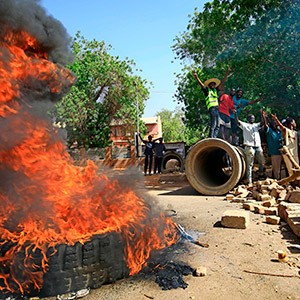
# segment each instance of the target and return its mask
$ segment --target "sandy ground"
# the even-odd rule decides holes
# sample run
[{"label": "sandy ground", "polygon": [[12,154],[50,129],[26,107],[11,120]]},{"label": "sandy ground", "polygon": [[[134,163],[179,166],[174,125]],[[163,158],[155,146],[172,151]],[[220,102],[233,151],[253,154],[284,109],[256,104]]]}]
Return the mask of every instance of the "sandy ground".
[{"label": "sandy ground", "polygon": [[[286,224],[276,225],[270,225],[264,222],[264,216],[251,212],[251,223],[247,229],[235,229],[223,228],[220,224],[221,216],[226,209],[241,209],[241,204],[228,202],[222,197],[215,197],[201,196],[182,178],[176,182],[168,182],[168,178],[164,181],[159,183],[158,175],[145,178],[145,183],[139,187],[143,192],[157,201],[162,210],[169,214],[173,214],[174,221],[182,225],[186,231],[192,234],[199,234],[198,241],[208,244],[207,248],[187,242],[173,252],[174,260],[183,262],[195,268],[202,266],[206,267],[207,273],[204,277],[184,276],[184,280],[188,285],[186,289],[180,288],[164,291],[155,282],[155,277],[140,275],[120,280],[112,284],[105,285],[98,289],[92,291],[82,299],[89,300],[104,299],[108,300],[163,299],[203,299],[212,300],[225,299],[235,300],[243,299],[247,300],[270,299],[300,299],[300,251],[287,245],[292,244],[300,244],[300,238],[294,235]],[[278,262],[277,255],[278,249],[288,252],[289,262]],[[248,272],[267,273],[267,275],[248,273]]]}]

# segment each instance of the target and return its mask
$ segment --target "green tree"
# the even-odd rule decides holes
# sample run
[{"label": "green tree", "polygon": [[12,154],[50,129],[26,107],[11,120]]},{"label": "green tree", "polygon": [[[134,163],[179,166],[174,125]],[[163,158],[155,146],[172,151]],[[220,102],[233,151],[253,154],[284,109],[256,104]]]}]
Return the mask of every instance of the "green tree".
[{"label": "green tree", "polygon": [[162,124],[163,136],[165,142],[172,142],[183,141],[184,139],[184,128],[182,119],[183,115],[182,111],[178,108],[174,110],[176,111],[172,111],[165,109],[163,109],[159,112],[157,114],[161,119]]},{"label": "green tree", "polygon": [[[205,4],[203,12],[199,13],[196,9],[190,20],[186,32],[175,38],[175,43],[173,47],[176,56],[186,64],[191,61],[192,66],[183,68],[182,72],[177,79],[178,89],[176,94],[178,101],[185,104],[187,125],[197,127],[197,123],[206,121],[201,103],[199,105],[199,99],[204,99],[203,93],[196,88],[190,73],[191,68],[197,66],[200,77],[204,79],[211,77],[222,77],[227,67],[230,66],[232,70],[232,75],[227,82],[227,87],[243,87],[247,99],[256,99],[260,93],[264,98],[262,105],[283,116],[288,115],[294,116],[300,110],[300,90],[299,86],[300,70],[298,55],[299,43],[300,14],[299,10],[300,0],[250,0],[215,0]],[[254,111],[258,112],[258,107],[254,107]],[[199,110],[203,117],[199,118]],[[194,108],[199,106],[198,111]]]},{"label": "green tree", "polygon": [[70,91],[56,106],[55,115],[57,121],[65,122],[68,134],[68,143],[71,144],[76,141],[79,146],[90,147],[104,147],[109,144],[110,124],[112,120],[124,125],[127,132],[135,132],[137,119],[143,114],[145,103],[149,96],[149,92],[147,87],[147,82],[137,75],[133,75],[135,63],[127,58],[123,61],[117,56],[110,55],[111,46],[107,46],[103,41],[101,42],[94,40],[90,41],[86,39],[78,32],[73,41],[72,48],[75,58],[72,64],[68,66],[74,73],[76,77],[76,82],[72,87]]},{"label": "green tree", "polygon": [[188,146],[193,144],[199,140],[200,138],[204,138],[206,128],[203,127],[204,131],[196,128],[192,129],[186,126],[184,120],[184,113],[181,107],[177,107],[174,111],[166,110],[168,109],[163,109],[156,114],[161,118],[164,141],[167,142],[181,142],[181,141],[185,142]]}]

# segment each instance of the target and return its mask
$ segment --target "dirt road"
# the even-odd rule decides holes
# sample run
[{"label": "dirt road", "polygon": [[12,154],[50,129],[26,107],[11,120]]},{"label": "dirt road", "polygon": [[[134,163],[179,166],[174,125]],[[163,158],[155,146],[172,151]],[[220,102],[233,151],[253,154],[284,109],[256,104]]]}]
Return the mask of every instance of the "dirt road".
[{"label": "dirt road", "polygon": [[[92,290],[84,299],[89,300],[104,299],[108,300],[163,299],[202,299],[209,300],[228,299],[232,300],[285,299],[300,299],[300,250],[289,248],[289,244],[300,244],[300,239],[294,235],[286,225],[269,225],[264,222],[264,216],[251,212],[251,223],[247,229],[235,229],[223,228],[220,224],[222,213],[228,209],[241,209],[241,204],[228,202],[222,197],[213,197],[201,196],[195,191],[183,180],[179,182],[168,184],[167,180],[159,184],[157,179],[153,175],[151,179],[145,180],[145,193],[156,200],[161,208],[169,214],[173,214],[173,219],[191,233],[202,233],[199,237],[199,241],[208,244],[208,248],[186,242],[187,251],[180,250],[174,251],[174,258],[184,262],[195,268],[202,266],[206,267],[207,273],[204,277],[184,276],[184,279],[189,286],[185,289],[162,290],[156,283],[154,279],[139,275],[121,280],[113,284],[105,285],[96,290]],[[289,262],[277,262],[277,250],[288,251]],[[258,273],[266,273],[271,275],[263,275]]]}]

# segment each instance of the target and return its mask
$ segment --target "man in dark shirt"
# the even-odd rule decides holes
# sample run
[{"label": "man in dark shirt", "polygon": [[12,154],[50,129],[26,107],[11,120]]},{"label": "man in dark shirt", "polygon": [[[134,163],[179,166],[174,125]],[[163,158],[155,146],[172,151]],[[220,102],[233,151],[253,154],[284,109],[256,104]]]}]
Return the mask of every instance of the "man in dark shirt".
[{"label": "man in dark shirt", "polygon": [[154,169],[154,173],[155,175],[157,171],[160,175],[161,173],[162,163],[164,154],[166,150],[166,148],[163,142],[163,138],[161,137],[157,140],[159,140],[159,143],[155,143],[155,160]]},{"label": "man in dark shirt", "polygon": [[148,140],[143,140],[139,132],[139,136],[141,140],[145,145],[145,149],[144,152],[145,156],[144,169],[144,173],[145,177],[147,175],[147,170],[149,170],[149,172],[148,174],[151,175],[152,166],[153,158],[153,152],[155,145],[155,141],[158,139],[155,139],[153,140],[151,135],[148,135]]}]

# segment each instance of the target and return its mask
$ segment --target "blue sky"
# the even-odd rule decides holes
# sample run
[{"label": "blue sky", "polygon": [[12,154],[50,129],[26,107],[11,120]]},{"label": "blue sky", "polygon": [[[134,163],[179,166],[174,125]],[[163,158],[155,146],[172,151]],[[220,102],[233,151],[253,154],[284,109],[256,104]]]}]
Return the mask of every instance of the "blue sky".
[{"label": "blue sky", "polygon": [[175,37],[186,30],[189,19],[188,15],[193,15],[195,6],[201,12],[206,1],[200,0],[85,0],[41,0],[40,2],[47,12],[62,23],[69,34],[73,37],[78,30],[88,39],[95,39],[111,45],[113,49],[109,54],[118,55],[122,60],[126,57],[135,61],[137,69],[143,70],[139,74],[142,78],[153,83],[143,116],[148,117],[153,116],[162,109],[174,110],[177,105],[173,97],[176,90],[174,73],[180,73],[181,68],[179,60],[174,60],[175,56],[171,49]]}]

